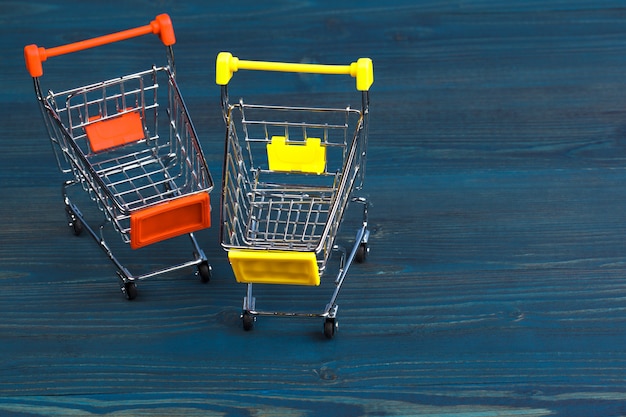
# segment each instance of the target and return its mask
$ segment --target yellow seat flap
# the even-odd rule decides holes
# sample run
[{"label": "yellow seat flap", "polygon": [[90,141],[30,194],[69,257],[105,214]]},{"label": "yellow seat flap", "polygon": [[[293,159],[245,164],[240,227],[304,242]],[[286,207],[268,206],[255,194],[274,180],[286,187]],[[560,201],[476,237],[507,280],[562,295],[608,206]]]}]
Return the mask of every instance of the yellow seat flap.
[{"label": "yellow seat flap", "polygon": [[270,143],[267,144],[267,149],[269,169],[274,171],[289,172],[299,172],[320,174],[324,172],[326,164],[326,148],[322,146],[320,138],[307,138],[304,143],[287,143],[287,139],[283,136],[273,136]]},{"label": "yellow seat flap", "polygon": [[243,283],[281,284],[292,285],[303,285],[316,286],[320,284],[320,279],[315,252],[298,252],[271,250],[244,250],[233,249],[228,251],[228,257],[237,281]]}]

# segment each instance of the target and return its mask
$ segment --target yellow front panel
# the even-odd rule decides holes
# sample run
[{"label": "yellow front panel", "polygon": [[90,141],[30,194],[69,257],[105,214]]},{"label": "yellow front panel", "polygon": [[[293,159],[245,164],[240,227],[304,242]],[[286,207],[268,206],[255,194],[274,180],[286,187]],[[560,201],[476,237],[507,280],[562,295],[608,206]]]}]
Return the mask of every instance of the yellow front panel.
[{"label": "yellow front panel", "polygon": [[316,286],[320,284],[320,279],[315,252],[298,252],[263,250],[228,250],[228,257],[237,281],[243,283],[281,284],[292,285],[303,285]]}]

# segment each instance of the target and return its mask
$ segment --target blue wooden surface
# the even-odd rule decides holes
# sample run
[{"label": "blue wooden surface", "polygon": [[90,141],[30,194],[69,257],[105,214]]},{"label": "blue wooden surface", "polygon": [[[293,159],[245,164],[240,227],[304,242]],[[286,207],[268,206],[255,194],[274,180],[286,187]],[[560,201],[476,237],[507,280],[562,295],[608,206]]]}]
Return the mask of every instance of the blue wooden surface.
[{"label": "blue wooden surface", "polygon": [[[626,12],[621,1],[525,1],[287,2],[153,2],[113,0],[102,4],[81,1],[0,3],[0,86],[2,142],[0,161],[0,416],[100,415],[227,415],[618,416],[626,414],[626,246],[625,242],[626,159]],[[171,15],[177,35],[178,79],[218,185],[224,139],[217,88],[213,83],[215,54],[223,49],[247,59],[345,63],[364,55],[374,59],[369,158],[365,192],[370,198],[371,254],[368,263],[352,268],[339,302],[340,333],[331,341],[324,340],[318,321],[262,318],[251,333],[242,331],[239,316],[244,287],[236,284],[214,227],[198,235],[215,271],[211,284],[203,285],[189,272],[143,282],[138,299],[128,303],[119,293],[113,267],[88,237],[74,238],[66,227],[57,171],[22,58],[22,47],[30,42],[49,47],[146,23],[161,11]],[[113,58],[104,49],[86,61],[77,55],[46,62],[45,82],[98,81],[140,60],[133,43]],[[314,76],[276,88],[242,78],[239,87],[269,101],[295,94],[327,97],[336,85]],[[259,302],[287,300],[296,307],[319,306],[318,293],[293,287],[259,293]],[[132,266],[160,265],[188,250],[173,244],[160,251],[149,249],[127,258]],[[220,194],[213,192],[214,209]]]}]

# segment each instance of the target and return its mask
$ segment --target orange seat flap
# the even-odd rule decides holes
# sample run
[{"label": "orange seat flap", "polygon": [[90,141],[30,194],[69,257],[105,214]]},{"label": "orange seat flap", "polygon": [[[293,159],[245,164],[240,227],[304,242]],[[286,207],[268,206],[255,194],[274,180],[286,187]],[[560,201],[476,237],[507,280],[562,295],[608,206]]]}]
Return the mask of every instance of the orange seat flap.
[{"label": "orange seat flap", "polygon": [[144,138],[143,124],[138,110],[133,112],[125,113],[105,120],[97,121],[102,117],[98,116],[90,118],[91,123],[85,126],[85,130],[92,152],[98,152],[140,140]]}]

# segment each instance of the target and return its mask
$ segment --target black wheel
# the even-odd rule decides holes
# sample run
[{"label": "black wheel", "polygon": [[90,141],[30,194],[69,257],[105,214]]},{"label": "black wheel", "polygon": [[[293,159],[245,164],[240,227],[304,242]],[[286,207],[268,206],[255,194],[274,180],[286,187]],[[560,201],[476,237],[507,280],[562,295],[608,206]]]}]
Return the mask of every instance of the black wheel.
[{"label": "black wheel", "polygon": [[254,325],[254,318],[250,313],[246,312],[244,312],[242,316],[243,327],[245,331],[251,331]]},{"label": "black wheel", "polygon": [[369,249],[367,243],[360,243],[360,244],[355,255],[355,261],[358,263],[364,263],[367,258],[368,252],[369,254]]},{"label": "black wheel", "polygon": [[134,300],[137,296],[137,288],[135,283],[133,282],[126,282],[128,283],[124,283],[124,292],[128,300]]},{"label": "black wheel", "polygon": [[78,236],[82,233],[83,229],[83,225],[81,221],[79,220],[70,207],[66,207],[66,212],[68,220],[68,225],[72,228],[74,235]]},{"label": "black wheel", "polygon": [[163,184],[163,194],[167,196],[167,197],[171,197],[173,195],[172,188],[169,182],[167,182]]},{"label": "black wheel", "polygon": [[211,273],[212,271],[210,266],[207,262],[203,262],[199,264],[198,265],[198,272],[202,283],[207,283],[210,281],[211,277]]},{"label": "black wheel", "polygon": [[83,226],[81,221],[76,218],[72,220],[72,228],[75,235],[77,236],[81,234],[83,230]]},{"label": "black wheel", "polygon": [[327,318],[324,323],[324,334],[326,338],[331,339],[333,338],[338,327],[338,323],[336,319],[332,318]]}]

